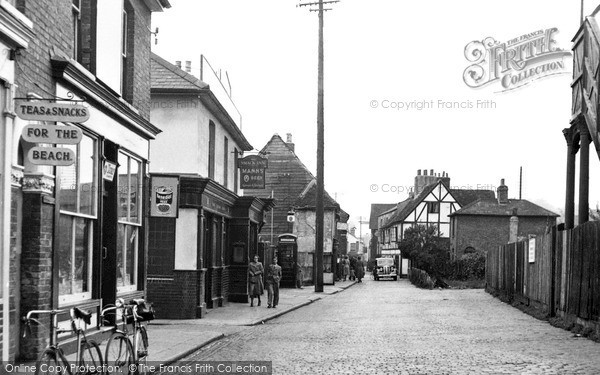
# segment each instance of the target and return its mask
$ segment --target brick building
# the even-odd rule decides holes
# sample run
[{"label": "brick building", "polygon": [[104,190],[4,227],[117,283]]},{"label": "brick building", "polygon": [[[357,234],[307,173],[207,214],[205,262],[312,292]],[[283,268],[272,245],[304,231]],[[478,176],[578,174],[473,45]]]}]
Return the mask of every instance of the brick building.
[{"label": "brick building", "polygon": [[[246,189],[244,194],[264,198],[272,196],[277,203],[271,214],[265,217],[267,223],[261,236],[261,240],[277,246],[279,237],[288,234],[297,234],[297,248],[289,261],[280,262],[284,273],[284,279],[290,279],[285,275],[294,275],[296,264],[300,263],[304,270],[304,280],[309,283],[313,283],[313,266],[315,241],[305,238],[306,224],[313,222],[314,228],[314,211],[310,206],[315,206],[315,177],[302,162],[295,153],[295,145],[292,140],[292,135],[288,134],[285,142],[278,134],[274,134],[259,153],[268,159],[268,168],[265,175],[266,183],[265,189]],[[332,257],[337,225],[333,224],[333,220],[339,221],[339,205],[325,192],[326,205],[330,208],[329,218],[325,217],[325,225],[332,224],[329,238],[324,235],[325,268],[329,269],[326,263],[331,264],[336,257]],[[296,218],[294,222],[288,220],[288,212]],[[302,228],[298,228],[298,222],[302,223]]]},{"label": "brick building", "polygon": [[532,236],[544,234],[551,227],[555,225],[558,215],[535,204],[525,199],[508,199],[508,188],[502,179],[500,185],[497,189],[497,197],[479,199],[464,206],[450,215],[451,221],[451,253],[454,258],[459,258],[466,252],[473,252],[477,251],[484,252],[502,245]]},{"label": "brick building", "polygon": [[[109,303],[119,297],[142,297],[145,293],[146,216],[144,202],[147,197],[146,173],[149,143],[160,131],[149,122],[150,27],[151,13],[170,7],[168,0],[126,0],[108,3],[95,0],[14,0],[0,2],[1,43],[4,50],[0,71],[4,83],[0,102],[2,107],[2,202],[10,204],[10,213],[3,203],[2,223],[2,266],[0,273],[4,287],[2,291],[2,359],[33,358],[47,344],[47,330],[36,330],[27,338],[20,337],[20,317],[34,309],[67,309],[74,306],[93,311],[95,324],[102,301]],[[70,155],[63,166],[50,165],[48,160],[35,159],[36,147],[49,142],[27,141],[20,135],[27,125],[57,127],[74,130],[82,138],[77,143],[60,145],[57,153]],[[24,120],[13,100],[21,100],[29,105],[81,103],[89,114],[87,121],[52,120],[47,117],[36,120]],[[49,317],[42,317],[41,321],[48,325]],[[59,321],[63,322],[67,317],[61,314]],[[102,173],[108,169],[115,173]]]},{"label": "brick building", "polygon": [[[151,118],[163,131],[153,143],[151,153],[152,162],[151,167],[152,179],[173,178],[179,182],[179,200],[175,204],[179,212],[171,217],[157,215],[150,218],[148,281],[148,298],[154,302],[158,315],[165,318],[186,319],[204,317],[208,309],[221,307],[229,301],[247,302],[247,265],[258,250],[258,235],[263,224],[263,212],[271,208],[272,200],[238,195],[239,174],[237,161],[242,152],[253,149],[239,128],[239,117],[225,108],[232,108],[230,96],[218,96],[208,84],[153,53],[152,57],[152,101]],[[207,78],[211,71],[205,69],[203,77]],[[186,63],[186,69],[191,69],[191,63]]]}]

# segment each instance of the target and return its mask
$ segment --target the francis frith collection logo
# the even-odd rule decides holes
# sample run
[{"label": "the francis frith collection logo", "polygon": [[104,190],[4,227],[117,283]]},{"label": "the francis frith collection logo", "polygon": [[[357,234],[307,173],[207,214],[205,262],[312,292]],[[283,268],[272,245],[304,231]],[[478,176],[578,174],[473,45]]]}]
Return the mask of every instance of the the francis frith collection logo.
[{"label": "the francis frith collection logo", "polygon": [[554,36],[558,31],[557,27],[547,29],[541,29],[512,39],[502,43],[491,37],[486,38],[480,41],[471,41],[465,48],[464,53],[467,60],[472,64],[465,69],[463,76],[464,81],[469,87],[478,88],[497,82],[501,87],[501,91],[509,91],[526,85],[538,79],[553,75],[569,73],[565,63],[564,58],[572,55],[569,51],[565,51],[557,46]]}]

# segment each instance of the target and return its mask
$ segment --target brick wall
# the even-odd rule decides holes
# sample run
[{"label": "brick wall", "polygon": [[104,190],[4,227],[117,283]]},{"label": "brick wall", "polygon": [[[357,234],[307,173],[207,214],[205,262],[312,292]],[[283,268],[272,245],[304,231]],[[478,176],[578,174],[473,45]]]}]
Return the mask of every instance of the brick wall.
[{"label": "brick wall", "polygon": [[10,339],[9,360],[14,360],[16,355],[16,347],[18,344],[18,339],[20,332],[20,310],[19,306],[20,302],[20,279],[19,272],[21,261],[20,257],[21,253],[21,249],[19,241],[20,237],[20,223],[18,219],[18,215],[22,208],[22,200],[19,188],[11,187],[11,227],[10,250]]},{"label": "brick wall", "polygon": [[133,99],[132,104],[140,111],[140,115],[148,121],[150,118],[150,66],[151,44],[151,36],[149,32],[151,25],[151,14],[141,0],[136,0],[131,2],[134,9],[134,18],[133,43],[134,52],[132,69],[133,73],[129,76],[132,77],[130,84],[132,88]]},{"label": "brick wall", "polygon": [[149,221],[148,260],[148,267],[147,271],[149,276],[172,276],[174,267],[175,241],[175,228],[176,218],[165,218],[151,217]]},{"label": "brick wall", "polygon": [[33,22],[36,36],[32,39],[27,49],[21,51],[16,60],[16,71],[17,97],[23,97],[29,92],[34,92],[41,96],[48,97],[48,93],[55,94],[55,87],[50,64],[50,57],[56,54],[60,51],[67,56],[72,56],[73,46],[72,19],[72,1],[68,0],[17,0],[17,8]]},{"label": "brick wall", "polygon": [[479,251],[487,251],[500,245],[508,243],[509,235],[509,216],[457,216],[457,226],[455,236],[455,242],[456,256],[459,257],[464,253],[465,248],[470,246]]},{"label": "brick wall", "polygon": [[[52,305],[52,254],[54,206],[42,202],[42,195],[37,193],[25,193],[23,197],[23,236],[21,260],[21,310],[22,314],[35,309],[50,309]],[[25,359],[35,359],[39,350],[44,347],[47,340],[48,317],[40,317],[45,329],[34,329],[31,336],[21,341],[20,354]]]},{"label": "brick wall", "polygon": [[[313,177],[303,164],[288,147],[284,141],[278,136],[274,136],[264,150],[268,153],[264,156],[268,159],[268,168],[265,174],[266,181],[265,189],[245,189],[243,194],[247,196],[266,197],[270,197],[273,190],[276,204],[273,210],[273,224],[274,242],[276,243],[278,235],[292,232],[292,224],[287,222],[287,213],[302,192]],[[265,240],[270,240],[271,224],[271,213],[266,213],[265,218],[268,224],[262,228],[261,237]]]},{"label": "brick wall", "polygon": [[[507,244],[509,240],[509,233],[510,217],[506,216],[469,216],[461,215],[454,218],[457,220],[457,227],[455,235],[454,244],[456,251],[456,256],[459,257],[464,253],[465,248],[470,246],[480,251],[488,251],[497,247],[497,246]],[[555,225],[556,219],[544,217],[519,217],[519,223],[518,236],[522,237],[526,237],[531,234],[536,235],[540,235],[544,233],[549,226]]]},{"label": "brick wall", "polygon": [[173,273],[173,278],[149,278],[147,294],[148,300],[152,302],[158,319],[192,319],[197,318],[197,307],[199,303],[198,299],[199,295],[198,290],[204,287],[199,271],[189,271],[175,270]]}]

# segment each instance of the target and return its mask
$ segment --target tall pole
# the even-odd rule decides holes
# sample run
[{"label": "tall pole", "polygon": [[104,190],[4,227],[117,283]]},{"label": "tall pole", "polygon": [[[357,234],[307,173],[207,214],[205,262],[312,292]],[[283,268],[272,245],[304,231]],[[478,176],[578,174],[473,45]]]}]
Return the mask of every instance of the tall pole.
[{"label": "tall pole", "polygon": [[319,25],[318,35],[319,39],[318,48],[318,93],[317,116],[317,181],[315,237],[315,247],[314,278],[315,292],[323,292],[323,259],[324,253],[323,249],[324,229],[324,83],[324,47],[323,36],[324,12],[331,9],[324,9],[324,4],[330,4],[339,2],[339,0],[320,0],[314,2],[297,4],[300,6],[318,6],[318,9],[311,9],[311,11],[318,11]]},{"label": "tall pole", "polygon": [[323,27],[323,0],[319,0],[319,12],[318,10],[319,22],[318,67],[318,94],[317,117],[317,175],[316,220],[316,240],[315,253],[316,261],[315,265],[316,269],[315,288],[315,292],[323,292],[323,247],[324,215],[324,119],[324,91],[323,78],[324,74],[323,70],[324,66]]}]

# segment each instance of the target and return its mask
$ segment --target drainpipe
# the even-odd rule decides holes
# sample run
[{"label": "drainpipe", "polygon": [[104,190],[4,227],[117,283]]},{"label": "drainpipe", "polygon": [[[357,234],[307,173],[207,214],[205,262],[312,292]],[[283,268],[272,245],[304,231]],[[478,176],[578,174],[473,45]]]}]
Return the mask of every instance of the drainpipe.
[{"label": "drainpipe", "polygon": [[4,141],[2,145],[3,149],[1,160],[1,167],[2,181],[0,182],[2,191],[0,220],[1,224],[0,232],[1,244],[1,251],[0,258],[2,270],[2,296],[3,308],[2,339],[3,343],[2,348],[2,360],[7,362],[9,358],[10,336],[10,291],[9,287],[10,259],[10,229],[11,207],[11,159],[13,119],[11,101],[11,90],[9,85],[5,83],[0,88],[5,94],[5,102],[0,105],[3,110],[1,114],[4,118],[4,125],[1,130]]}]

